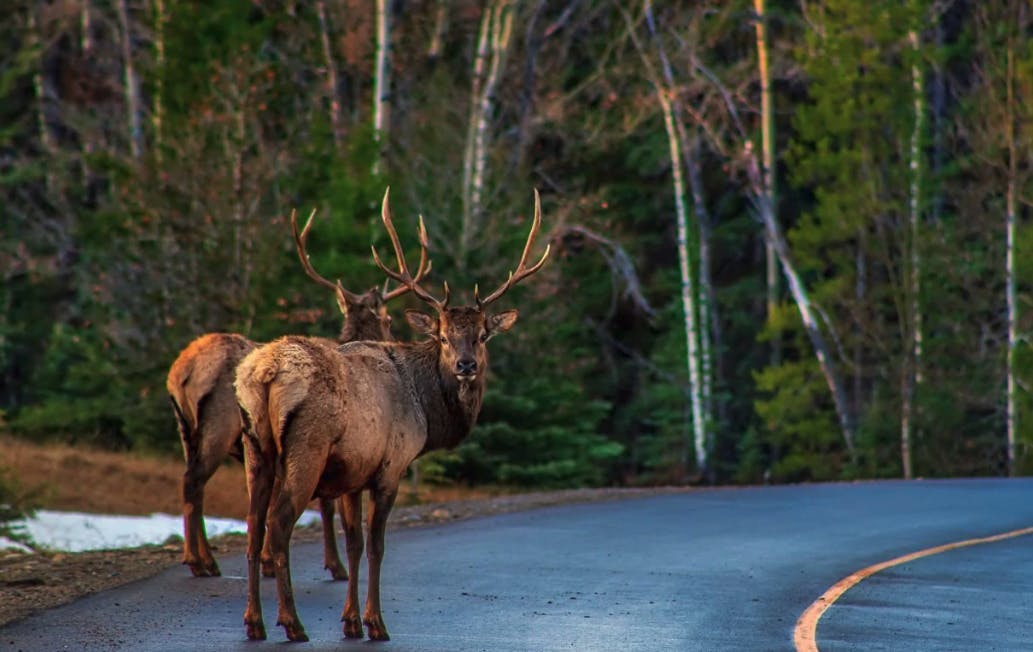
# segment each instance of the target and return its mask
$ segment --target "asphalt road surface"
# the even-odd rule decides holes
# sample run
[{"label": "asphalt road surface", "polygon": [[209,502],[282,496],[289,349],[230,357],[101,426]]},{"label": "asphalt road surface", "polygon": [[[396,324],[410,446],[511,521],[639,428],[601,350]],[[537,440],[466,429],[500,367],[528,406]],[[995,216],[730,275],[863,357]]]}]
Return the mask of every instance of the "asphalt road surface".
[{"label": "asphalt road surface", "polygon": [[[277,625],[275,586],[270,579],[262,583],[268,642],[246,642],[243,623],[246,574],[243,556],[221,557],[223,578],[194,579],[185,568],[173,568],[153,578],[79,600],[0,629],[0,650],[262,650],[493,651],[598,650],[746,651],[793,650],[793,629],[799,615],[831,585],[861,568],[924,548],[1033,526],[1033,480],[983,480],[892,482],[707,490],[623,501],[556,507],[389,533],[383,578],[384,616],[393,640],[383,643],[344,640],[339,622],[345,584],[326,580],[318,544],[295,546],[292,559],[296,600],[311,642],[290,645]],[[818,622],[817,640],[820,650],[1033,650],[1033,535],[934,555],[875,574],[843,595]]]}]

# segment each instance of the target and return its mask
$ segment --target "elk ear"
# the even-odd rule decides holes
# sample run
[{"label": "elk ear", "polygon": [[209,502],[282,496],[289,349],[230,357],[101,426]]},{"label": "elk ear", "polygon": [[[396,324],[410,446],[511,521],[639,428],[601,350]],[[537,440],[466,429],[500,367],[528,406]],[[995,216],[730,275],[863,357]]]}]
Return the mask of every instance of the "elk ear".
[{"label": "elk ear", "polygon": [[424,313],[414,310],[405,310],[406,319],[409,324],[416,332],[436,337],[438,325],[436,319]]},{"label": "elk ear", "polygon": [[489,337],[507,331],[516,323],[518,315],[518,311],[514,309],[488,316],[487,321],[487,329]]}]

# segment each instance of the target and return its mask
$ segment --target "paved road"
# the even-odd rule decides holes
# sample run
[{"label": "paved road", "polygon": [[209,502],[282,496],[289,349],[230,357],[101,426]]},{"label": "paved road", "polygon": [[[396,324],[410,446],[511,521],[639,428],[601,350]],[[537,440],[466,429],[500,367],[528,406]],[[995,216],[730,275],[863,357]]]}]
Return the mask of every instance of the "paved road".
[{"label": "paved road", "polygon": [[[246,579],[242,556],[219,559],[226,577],[194,580],[183,568],[173,568],[156,577],[90,597],[0,629],[0,650],[275,650],[362,650],[535,651],[544,650],[757,651],[792,650],[792,629],[800,613],[834,582],[862,567],[925,547],[1033,525],[1033,480],[970,480],[870,483],[711,490],[608,503],[556,507],[441,526],[390,532],[384,570],[384,613],[393,640],[380,644],[344,640],[338,620],[343,603],[344,585],[324,580],[317,544],[294,548],[296,602],[312,642],[288,645],[275,621],[275,588],[270,580],[262,585],[269,642],[247,643],[242,622]],[[1028,617],[1033,585],[1033,536],[928,558],[875,576],[846,594],[821,620],[817,638],[822,650],[1033,650],[1033,619]]]}]

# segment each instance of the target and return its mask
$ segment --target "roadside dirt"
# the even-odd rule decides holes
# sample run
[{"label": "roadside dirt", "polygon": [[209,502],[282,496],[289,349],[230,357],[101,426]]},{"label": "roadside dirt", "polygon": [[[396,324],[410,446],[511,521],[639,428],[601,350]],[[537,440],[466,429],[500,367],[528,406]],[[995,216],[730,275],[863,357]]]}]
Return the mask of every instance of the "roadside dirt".
[{"label": "roadside dirt", "polygon": [[[58,446],[41,447],[0,437],[0,461],[22,487],[39,493],[44,508],[118,514],[179,513],[178,485],[183,465],[176,459],[157,460]],[[0,626],[81,597],[151,576],[180,563],[183,550],[180,540],[165,545],[95,552],[38,554],[0,553]],[[498,490],[428,489],[400,496],[400,505],[393,510],[390,523],[392,529],[448,522],[560,504],[588,502],[687,491],[683,488],[591,489],[499,495]],[[208,488],[209,514],[243,518],[246,504],[241,469],[228,466],[218,472]],[[217,555],[242,553],[247,549],[244,535],[218,537],[212,541]],[[320,541],[320,526],[297,529],[294,541]]]}]

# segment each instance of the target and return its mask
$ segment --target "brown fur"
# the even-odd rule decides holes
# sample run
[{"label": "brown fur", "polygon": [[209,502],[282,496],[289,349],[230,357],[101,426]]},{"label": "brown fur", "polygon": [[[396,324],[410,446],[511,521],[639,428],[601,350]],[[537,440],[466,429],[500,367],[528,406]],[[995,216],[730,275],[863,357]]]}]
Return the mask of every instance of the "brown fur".
[{"label": "brown fur", "polygon": [[[415,278],[410,273],[390,215],[387,191],[382,203],[382,217],[398,261],[397,272],[385,267],[374,247],[373,260],[383,272],[436,309],[437,318],[414,311],[407,312],[408,324],[431,339],[420,343],[356,342],[335,349],[314,338],[286,337],[251,352],[237,368],[235,387],[245,426],[244,440],[245,462],[251,501],[248,516],[248,593],[245,621],[247,636],[253,640],[266,638],[261,606],[259,568],[267,531],[276,575],[279,604],[277,621],[291,641],[308,641],[294,604],[289,561],[289,542],[296,519],[313,495],[326,499],[341,496],[349,571],[348,595],[342,616],[346,638],[362,638],[364,623],[372,640],[390,639],[381,612],[379,587],[387,519],[408,465],[424,452],[456,445],[472,431],[481,407],[488,364],[486,342],[494,335],[509,330],[518,318],[515,310],[489,316],[484,309],[516,283],[538,271],[548,258],[549,246],[537,264],[526,266],[541,220],[540,199],[536,190],[534,219],[520,261],[505,283],[481,301],[475,285],[475,307],[448,308],[448,284],[444,299],[438,300],[418,285],[425,268],[423,256]],[[362,551],[361,490],[370,490],[368,525],[368,592],[363,618],[358,614],[358,564]],[[421,219],[420,240],[425,253],[427,236]]]},{"label": "brown fur", "polygon": [[[236,334],[214,333],[199,336],[183,350],[171,366],[166,385],[177,417],[187,467],[182,484],[184,529],[184,562],[195,576],[218,576],[220,572],[210,548],[204,527],[204,486],[229,455],[242,460],[241,438],[243,425],[233,388],[234,370],[245,355],[261,345]],[[338,291],[337,298],[344,317],[339,342],[363,339],[392,339],[389,329],[390,319],[379,289],[373,288],[353,300]],[[335,579],[346,579],[346,571],[338,553],[333,527],[333,503],[327,502],[320,505],[324,528],[324,564]],[[266,562],[267,573],[272,574],[271,561]],[[328,345],[337,345],[331,340],[325,340]]]},{"label": "brown fur", "polygon": [[[258,592],[258,563],[267,523],[280,600],[278,620],[291,640],[308,640],[294,608],[290,577],[288,545],[293,526],[308,500],[314,495],[323,498],[343,497],[350,582],[343,616],[345,636],[361,638],[364,621],[372,639],[388,639],[379,604],[379,576],[387,517],[409,463],[424,452],[458,445],[472,430],[481,406],[487,369],[486,339],[509,328],[516,320],[515,310],[490,317],[477,308],[449,308],[436,319],[421,313],[407,313],[411,324],[432,336],[428,341],[414,343],[358,342],[335,347],[319,339],[290,336],[281,338],[249,354],[238,368],[235,385],[239,404],[246,415],[245,455],[252,500],[248,518],[249,596],[245,618],[249,638],[265,638]],[[363,489],[370,489],[369,540],[369,591],[364,617],[359,621],[357,571],[362,548],[360,496]],[[476,360],[476,376],[460,380],[456,374],[458,360]],[[279,484],[274,503],[269,507],[274,482]]]}]

